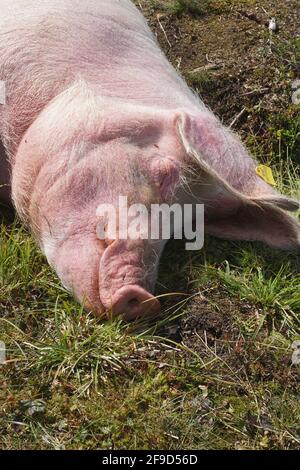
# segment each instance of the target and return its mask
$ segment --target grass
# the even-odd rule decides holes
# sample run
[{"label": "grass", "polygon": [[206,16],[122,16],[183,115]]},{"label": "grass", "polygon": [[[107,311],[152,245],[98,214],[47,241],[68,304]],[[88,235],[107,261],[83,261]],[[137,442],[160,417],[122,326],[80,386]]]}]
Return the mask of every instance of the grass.
[{"label": "grass", "polygon": [[167,14],[176,14],[181,15],[179,14],[185,13],[190,14],[195,16],[202,15],[206,13],[210,10],[211,6],[211,0],[201,0],[203,1],[195,0],[169,0],[165,1],[157,0],[151,0],[149,2],[154,9],[158,9],[162,10]]},{"label": "grass", "polygon": [[193,71],[189,74],[189,78],[192,86],[197,89],[199,87],[200,89],[205,86],[209,85],[211,82],[211,72],[207,70],[200,70],[198,71]]},{"label": "grass", "polygon": [[262,268],[256,266],[249,269],[232,270],[227,262],[225,271],[220,271],[221,278],[230,293],[238,295],[243,300],[248,300],[254,304],[261,306],[267,313],[272,313],[272,309],[278,309],[283,316],[282,320],[286,320],[292,329],[296,325],[296,332],[299,326],[300,296],[299,286],[300,284],[300,275],[294,275],[291,271],[290,266],[286,264],[280,267],[279,271],[267,277]]},{"label": "grass", "polygon": [[197,0],[174,0],[173,3],[172,8],[174,12],[175,13],[179,14],[185,12],[190,13],[193,15],[200,15],[204,13],[208,10],[211,3],[211,1],[209,0],[205,0],[200,2]]},{"label": "grass", "polygon": [[[183,253],[180,242],[171,242],[165,252],[158,281],[159,293],[182,292],[163,298],[163,315],[155,322],[139,322],[129,325],[117,319],[104,324],[85,313],[63,288],[25,228],[2,213],[0,228],[0,340],[6,344],[7,362],[0,366],[0,449],[300,449],[299,366],[292,364],[292,342],[300,337],[299,254],[275,251],[260,244],[223,241],[207,237],[204,249],[199,253]],[[296,197],[299,193],[299,109],[291,104],[265,117],[269,127],[265,137],[269,151],[261,155],[259,138],[254,138],[248,142],[254,154],[272,167],[279,189]],[[294,63],[294,54],[288,54],[288,60],[279,72],[281,81]]]},{"label": "grass", "polygon": [[[233,0],[145,0],[141,3],[149,4],[154,10],[158,10],[162,11],[166,14],[175,15],[187,14],[195,17],[202,16],[214,11],[217,13],[223,13],[231,8],[232,8]],[[258,0],[240,0],[236,3],[239,5],[251,5],[255,4]]]},{"label": "grass", "polygon": [[[192,300],[161,321],[160,325],[129,326],[117,320],[103,324],[83,312],[61,288],[55,276],[45,263],[26,231],[17,226],[4,226],[1,235],[2,246],[10,257],[9,266],[4,255],[1,261],[1,338],[7,345],[8,363],[1,366],[0,407],[0,440],[2,448],[96,449],[127,448],[165,449],[194,448],[297,448],[299,439],[296,416],[300,414],[296,383],[297,373],[290,364],[291,342],[299,332],[299,294],[296,264],[291,261],[280,262],[272,251],[258,253],[255,245],[209,241],[198,259],[193,262],[195,290],[214,294],[208,298],[213,310],[220,316],[224,299],[218,295],[220,290],[231,296],[233,306],[240,299],[259,311],[259,323],[254,315],[240,315],[230,318],[232,331],[226,332],[228,336],[213,340],[205,338],[205,329],[189,334],[189,311],[194,309]],[[166,331],[178,324],[177,315],[186,318],[187,326],[180,324],[182,339],[175,339]],[[270,331],[267,319],[276,319]]]}]

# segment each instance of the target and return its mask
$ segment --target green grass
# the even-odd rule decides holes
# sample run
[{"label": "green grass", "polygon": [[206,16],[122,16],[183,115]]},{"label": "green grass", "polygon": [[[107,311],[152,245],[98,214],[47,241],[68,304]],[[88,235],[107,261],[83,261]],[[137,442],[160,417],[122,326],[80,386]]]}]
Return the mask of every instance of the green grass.
[{"label": "green grass", "polygon": [[[257,0],[185,0],[144,0],[144,4],[149,5],[155,10],[159,10],[171,15],[173,14],[175,15],[188,14],[195,17],[205,15],[212,12],[219,13],[223,13],[230,10],[233,6],[253,5],[253,4],[257,3]],[[135,2],[137,5],[138,3],[136,0]]]},{"label": "green grass", "polygon": [[197,0],[174,0],[172,8],[175,13],[180,13],[178,14],[185,12],[190,13],[194,15],[200,15],[204,13],[209,9],[211,2],[210,0],[204,0],[200,2]]},{"label": "green grass", "polygon": [[300,292],[299,288],[300,282],[300,275],[294,275],[291,271],[290,266],[284,264],[278,271],[267,277],[262,268],[256,266],[249,269],[232,270],[227,262],[225,271],[220,271],[221,278],[230,293],[238,295],[243,300],[248,300],[254,304],[258,305],[268,314],[272,315],[273,309],[280,311],[282,316],[292,329],[295,325],[297,331],[300,324],[299,314],[300,310]]},{"label": "green grass", "polygon": [[192,86],[197,89],[199,87],[201,90],[203,86],[208,86],[211,84],[212,78],[212,73],[208,70],[200,70],[196,71],[192,71],[189,75],[189,80]]},{"label": "green grass", "polygon": [[152,7],[156,9],[160,9],[164,11],[168,14],[179,14],[186,13],[197,16],[198,15],[202,15],[206,13],[210,10],[212,4],[211,0],[169,0],[165,1],[157,0],[149,0]]}]

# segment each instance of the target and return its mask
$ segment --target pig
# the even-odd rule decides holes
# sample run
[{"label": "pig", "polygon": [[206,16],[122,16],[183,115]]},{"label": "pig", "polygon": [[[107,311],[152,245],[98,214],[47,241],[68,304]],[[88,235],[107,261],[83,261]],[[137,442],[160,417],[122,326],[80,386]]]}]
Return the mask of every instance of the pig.
[{"label": "pig", "polygon": [[298,210],[298,203],[280,194],[256,174],[257,165],[238,137],[219,120],[189,87],[168,61],[158,45],[143,16],[132,2],[128,0],[0,0],[0,79],[5,86],[6,100],[0,107],[1,171],[2,201],[11,201],[20,217],[31,230],[42,250],[64,285],[86,309],[101,316],[122,315],[129,320],[159,312],[160,304],[154,293],[159,261],[167,240],[109,238],[97,236],[97,227],[106,223],[98,213],[99,204],[109,204],[116,208],[119,195],[127,196],[129,204],[140,203],[150,208],[153,203],[205,204],[205,230],[216,237],[240,240],[258,240],[278,248],[300,248],[299,223],[285,211]]}]

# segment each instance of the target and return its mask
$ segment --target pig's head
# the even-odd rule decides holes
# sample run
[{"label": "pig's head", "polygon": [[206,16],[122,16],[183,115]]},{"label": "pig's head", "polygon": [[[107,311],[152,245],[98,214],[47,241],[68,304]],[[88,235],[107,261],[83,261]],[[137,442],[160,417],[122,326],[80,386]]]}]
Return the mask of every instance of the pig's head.
[{"label": "pig's head", "polygon": [[[120,235],[120,198],[127,199],[128,208],[135,204],[140,204],[150,211],[151,204],[171,201],[180,177],[180,166],[177,158],[181,145],[164,131],[172,123],[151,117],[139,121],[136,115],[122,114],[122,107],[103,110],[103,102],[98,103],[96,109],[91,106],[91,97],[80,100],[80,95],[70,104],[70,97],[66,95],[50,105],[40,116],[29,130],[21,143],[13,171],[14,200],[18,211],[31,226],[49,262],[55,269],[63,284],[88,309],[100,314],[121,314],[130,319],[158,312],[160,307],[159,301],[153,296],[159,260],[165,241],[152,239],[147,234],[149,218],[143,217],[138,232],[144,236],[135,237]],[[112,234],[110,222],[117,222]],[[132,222],[129,214],[128,225]]]},{"label": "pig's head", "polygon": [[[151,204],[164,202],[171,196],[179,176],[179,170],[176,161],[171,157],[158,154],[156,148],[142,161],[142,150],[135,148],[121,139],[121,142],[109,142],[103,145],[97,145],[79,162],[56,182],[54,186],[47,192],[47,208],[39,225],[45,227],[41,243],[49,261],[55,268],[64,285],[75,294],[78,299],[90,309],[101,313],[105,311],[124,315],[128,320],[145,314],[156,313],[159,309],[159,302],[153,296],[157,273],[158,263],[164,244],[163,240],[151,240],[148,230]],[[149,211],[149,216],[139,217],[136,233],[124,233],[124,229],[134,228],[135,214],[127,214],[127,210],[137,204],[141,205]]]},{"label": "pig's head", "polygon": [[[127,199],[128,206],[141,203],[148,210],[153,203],[173,202],[181,193],[180,181],[187,181],[188,167],[196,168],[200,180],[196,182],[198,202],[208,203],[206,226],[209,232],[222,238],[260,240],[277,247],[291,247],[300,245],[299,225],[281,209],[294,210],[298,205],[289,199],[282,197],[255,174],[255,164],[237,138],[228,131],[205,109],[191,117],[186,111],[165,111],[100,97],[80,82],[55,99],[39,116],[23,138],[13,165],[13,199],[19,214],[30,225],[50,263],[56,270],[63,284],[89,309],[99,313],[123,314],[129,319],[159,311],[159,302],[153,295],[159,259],[165,244],[165,240],[153,240],[148,236],[124,238],[117,218],[115,234],[108,230],[110,212],[120,216],[120,196]],[[141,219],[140,233],[147,233],[149,220],[147,215]],[[102,210],[109,207],[108,213]]]}]

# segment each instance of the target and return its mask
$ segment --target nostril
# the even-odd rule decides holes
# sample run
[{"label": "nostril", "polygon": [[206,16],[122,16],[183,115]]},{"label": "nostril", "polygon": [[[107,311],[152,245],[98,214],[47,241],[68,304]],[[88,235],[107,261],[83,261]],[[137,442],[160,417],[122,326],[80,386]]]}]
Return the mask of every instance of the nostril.
[{"label": "nostril", "polygon": [[131,286],[125,286],[116,292],[112,304],[112,309],[114,314],[119,315],[123,315],[127,320],[131,320],[146,315],[151,315],[156,313],[160,310],[160,306],[159,301],[148,292],[140,286],[136,285]]},{"label": "nostril", "polygon": [[136,298],[134,298],[130,299],[127,303],[128,307],[133,309],[134,308],[138,307],[139,306],[141,302]]}]

